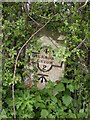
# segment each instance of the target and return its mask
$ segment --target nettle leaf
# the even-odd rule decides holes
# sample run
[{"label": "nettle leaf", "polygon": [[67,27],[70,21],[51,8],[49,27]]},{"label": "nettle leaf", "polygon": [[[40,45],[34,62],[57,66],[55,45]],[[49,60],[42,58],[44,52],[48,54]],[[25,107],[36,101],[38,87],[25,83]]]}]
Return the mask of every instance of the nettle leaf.
[{"label": "nettle leaf", "polygon": [[76,118],[76,114],[74,113],[69,109],[68,117],[71,118]]},{"label": "nettle leaf", "polygon": [[43,100],[42,100],[40,95],[36,96],[35,100],[36,98],[36,101],[43,102]]},{"label": "nettle leaf", "polygon": [[55,90],[59,92],[65,91],[65,88],[63,83],[61,83],[55,86]]},{"label": "nettle leaf", "polygon": [[46,118],[48,115],[49,114],[47,110],[46,109],[42,109],[41,114],[41,118]]},{"label": "nettle leaf", "polygon": [[27,102],[27,110],[32,111],[33,111],[33,106],[31,105]]},{"label": "nettle leaf", "polygon": [[72,97],[68,95],[64,95],[62,98],[63,103],[67,106],[69,106],[69,105],[72,101]]},{"label": "nettle leaf", "polygon": [[65,78],[62,78],[62,83],[67,83],[67,84],[72,82],[72,80],[69,80]]},{"label": "nettle leaf", "polygon": [[55,96],[51,96],[53,97],[51,98],[54,103],[57,103],[57,98]]},{"label": "nettle leaf", "polygon": [[49,114],[48,118],[54,118],[55,120],[55,115]]},{"label": "nettle leaf", "polygon": [[70,85],[67,85],[67,88],[72,92],[74,92],[74,86],[72,84],[68,84]]}]

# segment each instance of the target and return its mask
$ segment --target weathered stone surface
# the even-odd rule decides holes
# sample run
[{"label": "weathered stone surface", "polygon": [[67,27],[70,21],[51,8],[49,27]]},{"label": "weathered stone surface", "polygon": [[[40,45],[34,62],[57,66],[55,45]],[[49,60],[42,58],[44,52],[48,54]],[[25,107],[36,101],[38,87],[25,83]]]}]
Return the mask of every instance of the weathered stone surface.
[{"label": "weathered stone surface", "polygon": [[63,61],[59,62],[54,58],[56,57],[51,56],[53,57],[48,58],[48,55],[45,59],[44,57],[46,56],[46,53],[41,54],[40,52],[41,57],[42,55],[43,57],[44,58],[40,58],[39,56],[37,64],[38,72],[37,71],[38,76],[42,78],[48,80],[46,81],[51,80],[53,82],[61,80],[60,79],[61,76],[62,78],[64,69],[64,64],[61,62]]},{"label": "weathered stone surface", "polygon": [[[64,68],[64,64],[61,59],[60,61],[56,60],[56,59],[53,55],[51,51],[48,50],[50,49],[42,49],[39,54],[38,57],[37,66],[38,70],[37,74],[38,76],[38,80],[37,87],[40,89],[44,88],[46,84],[45,83],[49,80],[53,81],[51,82],[60,81],[61,79],[61,77],[63,77]],[[42,42],[42,46],[40,47],[46,48],[46,45],[48,48],[48,46],[52,48],[52,50],[56,49],[58,47],[60,48],[60,42],[58,43],[59,42],[55,42],[58,40],[61,41],[59,40],[64,40],[65,38],[65,37],[61,35],[62,36],[58,36],[60,37],[55,41],[51,36],[48,36],[44,35],[40,37],[41,38],[37,40],[41,42]]]},{"label": "weathered stone surface", "polygon": [[[46,85],[49,80],[53,81],[51,82],[60,81],[61,79],[61,77],[63,77],[64,68],[64,64],[62,60],[62,58],[60,58],[59,62],[55,57],[54,53],[52,53],[56,50],[54,49],[60,49],[58,48],[63,47],[65,36],[61,35],[59,37],[59,34],[56,38],[56,36],[52,37],[53,36],[49,34],[44,32],[45,33],[41,33],[39,39],[36,41],[42,43],[40,47],[40,51],[34,51],[36,55],[37,54],[35,58],[34,56],[34,60],[36,60],[32,62],[34,62],[34,67],[35,65],[37,69],[37,73],[36,73],[38,78],[36,79],[38,79],[37,84],[38,89],[43,89]],[[33,69],[33,64],[29,67]],[[31,79],[33,80],[34,78],[32,77]],[[33,76],[33,72],[32,75],[30,76]]]}]

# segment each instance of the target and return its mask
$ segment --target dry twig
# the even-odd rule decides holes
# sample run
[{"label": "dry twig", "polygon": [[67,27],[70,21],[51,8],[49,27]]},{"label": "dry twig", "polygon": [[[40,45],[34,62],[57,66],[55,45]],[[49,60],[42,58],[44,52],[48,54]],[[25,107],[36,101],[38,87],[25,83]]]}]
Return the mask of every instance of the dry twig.
[{"label": "dry twig", "polygon": [[56,14],[47,22],[45,22],[47,23],[40,28],[33,34],[31,36],[23,45],[20,49],[18,53],[15,61],[14,70],[13,80],[12,85],[12,94],[13,104],[14,118],[16,120],[16,114],[15,105],[14,92],[15,92],[14,85],[15,78],[16,74],[16,70],[18,61],[18,59],[22,50],[34,36],[44,28],[53,18],[54,17],[58,14]]},{"label": "dry twig", "polygon": [[84,38],[84,40],[75,48],[77,49],[78,48],[79,49],[86,40],[86,38]]},{"label": "dry twig", "polygon": [[[36,20],[31,17],[29,13],[26,9],[24,5],[23,4],[23,9],[24,9],[27,15],[36,25],[40,26],[40,25]],[[27,2],[29,5],[31,4]]]},{"label": "dry twig", "polygon": [[[88,69],[84,62],[83,62],[79,56],[78,57],[79,59],[82,66],[83,66],[83,70],[87,72],[88,74]],[[81,48],[82,44],[85,44],[83,43],[87,40],[86,39],[85,37],[80,44],[75,48],[74,47],[73,52],[76,48],[77,49]]]},{"label": "dry twig", "polygon": [[81,9],[84,8],[87,4],[88,0],[87,0],[84,2],[86,3],[77,9]]}]

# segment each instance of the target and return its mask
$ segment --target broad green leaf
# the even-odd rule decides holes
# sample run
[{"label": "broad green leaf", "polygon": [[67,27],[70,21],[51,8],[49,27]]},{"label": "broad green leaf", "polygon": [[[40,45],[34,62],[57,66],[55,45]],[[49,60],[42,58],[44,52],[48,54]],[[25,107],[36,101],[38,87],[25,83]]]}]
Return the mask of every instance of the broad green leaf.
[{"label": "broad green leaf", "polygon": [[84,113],[84,109],[80,109],[79,112],[80,113],[84,114],[82,113]]},{"label": "broad green leaf", "polygon": [[55,90],[59,92],[65,91],[65,88],[63,83],[61,83],[55,86]]},{"label": "broad green leaf", "polygon": [[50,114],[49,113],[48,118],[55,118],[55,115]]},{"label": "broad green leaf", "polygon": [[78,114],[78,118],[84,118],[82,117],[86,116],[86,114],[84,110],[85,109],[80,109]]},{"label": "broad green leaf", "polygon": [[72,81],[73,80],[69,80],[65,78],[63,78],[62,81],[62,83],[71,83]]},{"label": "broad green leaf", "polygon": [[72,113],[71,109],[70,111],[69,109],[68,117],[72,118],[76,118],[76,117],[75,113]]},{"label": "broad green leaf", "polygon": [[47,110],[46,109],[42,109],[41,114],[41,118],[46,118],[48,115],[49,114]]},{"label": "broad green leaf", "polygon": [[35,98],[36,100],[37,101],[42,102],[41,96],[39,95]]},{"label": "broad green leaf", "polygon": [[57,102],[57,98],[54,96],[53,95],[51,99],[53,100],[54,104],[55,103]]},{"label": "broad green leaf", "polygon": [[67,88],[72,92],[74,92],[74,86],[72,84],[68,84],[70,85],[67,85]]},{"label": "broad green leaf", "polygon": [[64,95],[62,98],[63,103],[67,106],[72,102],[72,97],[68,95]]},{"label": "broad green leaf", "polygon": [[7,118],[6,111],[3,109],[1,113],[2,118]]},{"label": "broad green leaf", "polygon": [[68,23],[65,19],[65,22],[64,22],[67,27]]}]

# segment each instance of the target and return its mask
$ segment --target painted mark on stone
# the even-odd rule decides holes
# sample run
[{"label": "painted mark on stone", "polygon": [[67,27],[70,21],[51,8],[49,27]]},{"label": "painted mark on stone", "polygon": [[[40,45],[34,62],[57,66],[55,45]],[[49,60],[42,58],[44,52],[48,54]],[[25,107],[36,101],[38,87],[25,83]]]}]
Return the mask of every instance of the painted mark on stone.
[{"label": "painted mark on stone", "polygon": [[37,79],[41,81],[41,83],[46,82],[47,82],[47,79],[45,77],[49,75],[39,74],[38,75],[42,76],[38,78],[40,79]]}]

